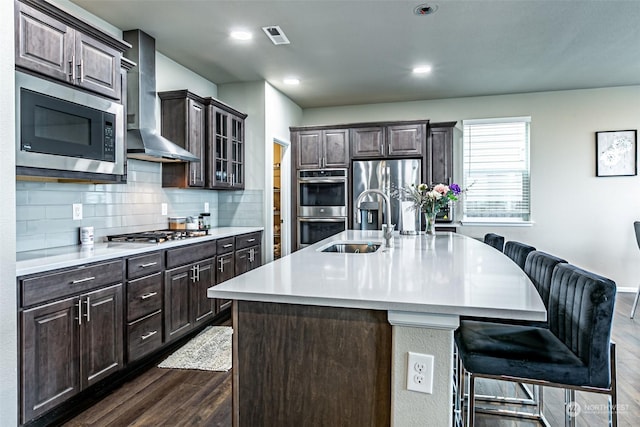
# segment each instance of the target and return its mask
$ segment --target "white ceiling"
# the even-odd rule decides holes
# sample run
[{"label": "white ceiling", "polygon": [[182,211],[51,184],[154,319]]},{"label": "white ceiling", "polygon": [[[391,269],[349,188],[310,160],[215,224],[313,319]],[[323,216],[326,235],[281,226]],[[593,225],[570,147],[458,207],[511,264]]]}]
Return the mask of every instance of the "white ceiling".
[{"label": "white ceiling", "polygon": [[[215,0],[71,0],[76,4],[122,30],[141,29],[156,38],[157,50],[217,84],[266,80],[303,108],[311,107],[459,97],[540,91],[634,85],[640,84],[640,1],[604,0],[509,0],[473,1],[439,0],[427,4],[438,6],[437,13],[427,16],[415,16],[413,10],[421,2],[354,0],[225,1]],[[274,46],[260,28],[269,25],[279,25],[291,41],[290,45]],[[232,41],[227,34],[237,27],[254,32],[251,42]],[[429,75],[413,76],[410,69],[423,63],[433,67]],[[281,82],[287,76],[298,76],[302,82],[297,86],[287,86]]]}]

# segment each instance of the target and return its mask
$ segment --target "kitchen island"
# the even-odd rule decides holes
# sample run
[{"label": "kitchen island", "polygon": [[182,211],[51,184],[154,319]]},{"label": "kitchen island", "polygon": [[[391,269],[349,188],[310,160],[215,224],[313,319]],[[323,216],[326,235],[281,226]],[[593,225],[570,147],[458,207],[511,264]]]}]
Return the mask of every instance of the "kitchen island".
[{"label": "kitchen island", "polygon": [[[537,291],[519,267],[503,254],[477,240],[456,233],[438,233],[434,236],[394,236],[392,248],[383,247],[372,253],[333,253],[321,251],[332,243],[356,241],[374,244],[383,243],[382,232],[348,230],[210,289],[208,297],[233,299],[234,353],[233,409],[235,426],[266,425],[344,425],[443,426],[452,424],[453,331],[457,328],[460,315],[533,320],[545,320],[546,311]],[[434,356],[433,394],[423,394],[407,390],[407,355],[410,351]]]}]

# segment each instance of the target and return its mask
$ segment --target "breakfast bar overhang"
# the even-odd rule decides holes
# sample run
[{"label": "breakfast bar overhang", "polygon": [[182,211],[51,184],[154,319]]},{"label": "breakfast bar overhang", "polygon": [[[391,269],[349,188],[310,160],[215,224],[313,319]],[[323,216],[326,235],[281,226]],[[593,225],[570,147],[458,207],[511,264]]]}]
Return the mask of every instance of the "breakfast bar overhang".
[{"label": "breakfast bar overhang", "polygon": [[[452,424],[453,331],[458,327],[460,316],[471,316],[545,321],[546,311],[538,292],[523,271],[505,255],[477,240],[455,233],[408,236],[394,235],[392,247],[385,247],[382,232],[348,230],[207,290],[209,298],[233,299],[233,426],[268,425],[314,425],[439,426]],[[425,394],[407,390],[407,352],[415,352],[434,356],[433,394]]]}]

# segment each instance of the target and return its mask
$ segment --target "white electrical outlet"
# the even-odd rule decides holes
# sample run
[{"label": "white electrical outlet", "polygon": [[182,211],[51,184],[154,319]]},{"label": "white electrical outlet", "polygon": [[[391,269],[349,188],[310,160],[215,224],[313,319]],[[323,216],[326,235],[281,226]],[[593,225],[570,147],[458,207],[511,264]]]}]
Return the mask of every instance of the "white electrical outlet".
[{"label": "white electrical outlet", "polygon": [[72,207],[72,219],[75,220],[82,220],[83,216],[82,208],[82,204],[73,204]]},{"label": "white electrical outlet", "polygon": [[423,393],[432,394],[433,392],[433,378],[434,356],[430,355],[411,352],[408,352],[407,377],[407,389],[410,390]]},{"label": "white electrical outlet", "polygon": [[161,206],[161,215],[167,215],[168,213],[168,207],[167,203],[162,203]]},{"label": "white electrical outlet", "polygon": [[207,213],[209,213],[210,205],[209,207],[209,202],[204,202],[204,211],[202,212]]}]

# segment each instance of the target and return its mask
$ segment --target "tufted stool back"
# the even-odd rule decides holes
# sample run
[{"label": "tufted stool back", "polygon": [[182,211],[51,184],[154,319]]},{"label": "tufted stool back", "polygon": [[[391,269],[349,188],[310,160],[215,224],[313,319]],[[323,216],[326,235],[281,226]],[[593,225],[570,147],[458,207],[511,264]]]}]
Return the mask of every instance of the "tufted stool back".
[{"label": "tufted stool back", "polygon": [[493,247],[501,252],[503,251],[504,243],[505,240],[503,236],[493,233],[487,233],[484,237],[484,243],[489,245]]},{"label": "tufted stool back", "polygon": [[520,268],[524,270],[525,265],[528,254],[536,249],[535,247],[524,244],[519,242],[513,241],[509,241],[505,243],[504,250],[504,254],[513,260]]},{"label": "tufted stool back", "polygon": [[548,307],[549,296],[551,285],[552,274],[556,266],[560,263],[565,263],[568,261],[538,250],[529,252],[525,262],[524,271],[530,279],[538,291],[545,306]]},{"label": "tufted stool back", "polygon": [[589,378],[583,384],[598,387],[609,387],[610,381],[610,339],[616,290],[616,284],[609,279],[581,269],[570,264],[558,264],[553,273],[549,300],[548,313],[549,330],[557,337],[587,366]]}]

